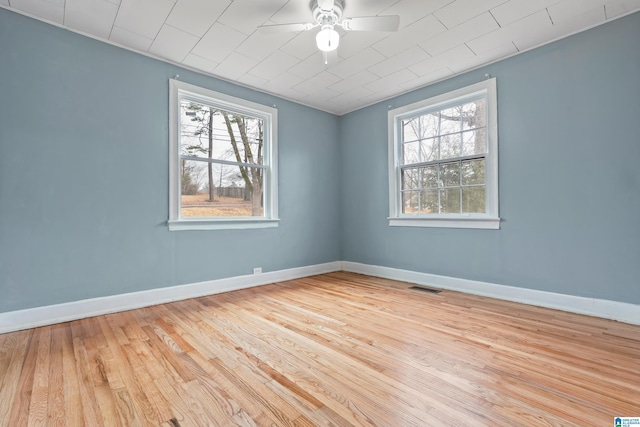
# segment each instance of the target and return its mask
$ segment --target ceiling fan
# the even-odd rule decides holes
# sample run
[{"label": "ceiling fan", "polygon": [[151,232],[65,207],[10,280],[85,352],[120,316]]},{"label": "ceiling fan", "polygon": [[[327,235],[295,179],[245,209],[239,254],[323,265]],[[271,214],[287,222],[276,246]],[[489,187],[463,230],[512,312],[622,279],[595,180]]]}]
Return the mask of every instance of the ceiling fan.
[{"label": "ceiling fan", "polygon": [[348,31],[383,31],[394,32],[398,30],[400,17],[396,15],[343,18],[344,0],[313,0],[311,4],[311,10],[314,22],[306,23],[300,23],[264,25],[257,28],[262,34],[270,34],[284,32],[296,32],[321,27],[316,36],[317,48],[323,52],[325,61],[327,64],[327,53],[338,48],[340,36],[334,27],[339,26]]}]

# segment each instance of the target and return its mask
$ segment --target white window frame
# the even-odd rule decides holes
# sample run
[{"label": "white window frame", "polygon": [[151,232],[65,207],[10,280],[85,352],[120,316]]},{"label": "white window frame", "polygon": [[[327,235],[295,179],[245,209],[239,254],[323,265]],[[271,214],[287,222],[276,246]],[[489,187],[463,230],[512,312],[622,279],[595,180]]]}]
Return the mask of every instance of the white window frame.
[{"label": "white window frame", "polygon": [[[277,109],[172,79],[169,79],[169,88],[169,215],[168,226],[170,231],[183,230],[201,230],[260,228],[278,227],[277,154]],[[264,216],[258,217],[212,217],[186,218],[181,216],[180,131],[180,103],[181,99],[188,99],[218,108],[257,118],[262,119],[264,124],[263,164],[264,168]]]},{"label": "white window frame", "polygon": [[[465,228],[500,229],[498,186],[498,138],[496,78],[491,78],[484,81],[405,106],[388,111],[389,199],[389,226],[395,226]],[[430,111],[443,109],[450,105],[455,105],[480,96],[487,97],[487,151],[485,159],[485,182],[486,212],[481,214],[403,214],[402,205],[400,188],[401,184],[402,138],[402,120],[413,117]]]}]

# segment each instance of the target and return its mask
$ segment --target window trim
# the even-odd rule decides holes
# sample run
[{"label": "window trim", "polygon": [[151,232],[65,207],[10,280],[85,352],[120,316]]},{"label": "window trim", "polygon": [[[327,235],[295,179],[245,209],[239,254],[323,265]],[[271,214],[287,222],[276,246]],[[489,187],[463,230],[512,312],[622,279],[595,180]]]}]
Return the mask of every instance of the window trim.
[{"label": "window trim", "polygon": [[[500,229],[498,182],[498,138],[496,78],[491,78],[481,82],[404,106],[393,109],[388,112],[388,153],[389,193],[389,226],[430,227],[463,228]],[[487,96],[487,152],[485,158],[485,171],[486,213],[482,214],[437,214],[411,215],[402,213],[400,185],[401,181],[400,173],[401,149],[401,121],[427,111],[442,109],[465,101],[479,95]]]},{"label": "window trim", "polygon": [[[169,218],[167,222],[170,231],[185,230],[201,230],[263,228],[277,227],[279,222],[278,213],[277,134],[278,117],[276,108],[256,103],[176,80],[170,78],[169,83]],[[181,176],[179,171],[180,157],[180,112],[179,103],[183,97],[217,107],[263,119],[265,143],[263,150],[263,161],[265,177],[263,190],[265,203],[263,217],[211,217],[183,218],[180,214],[181,207],[180,200]]]}]

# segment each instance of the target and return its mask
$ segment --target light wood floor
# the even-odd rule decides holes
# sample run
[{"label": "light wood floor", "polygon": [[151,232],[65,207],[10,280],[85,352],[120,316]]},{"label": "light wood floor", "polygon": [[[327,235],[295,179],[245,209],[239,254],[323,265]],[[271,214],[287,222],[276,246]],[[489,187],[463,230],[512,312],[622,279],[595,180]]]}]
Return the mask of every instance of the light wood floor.
[{"label": "light wood floor", "polygon": [[446,291],[436,295],[408,289],[409,284],[347,273],[331,274],[0,335],[0,426],[184,426],[438,426],[613,426],[613,416],[640,416],[640,327],[627,324]]}]

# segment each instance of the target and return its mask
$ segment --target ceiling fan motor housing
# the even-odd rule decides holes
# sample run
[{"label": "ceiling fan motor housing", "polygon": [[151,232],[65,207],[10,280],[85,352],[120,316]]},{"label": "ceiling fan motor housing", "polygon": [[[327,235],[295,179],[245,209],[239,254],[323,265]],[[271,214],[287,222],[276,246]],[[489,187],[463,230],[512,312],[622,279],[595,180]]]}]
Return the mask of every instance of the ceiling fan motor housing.
[{"label": "ceiling fan motor housing", "polygon": [[314,20],[320,25],[334,25],[341,19],[343,15],[344,5],[344,0],[334,0],[334,5],[333,10],[329,11],[321,9],[318,4],[318,0],[313,0],[311,4],[312,11]]}]

